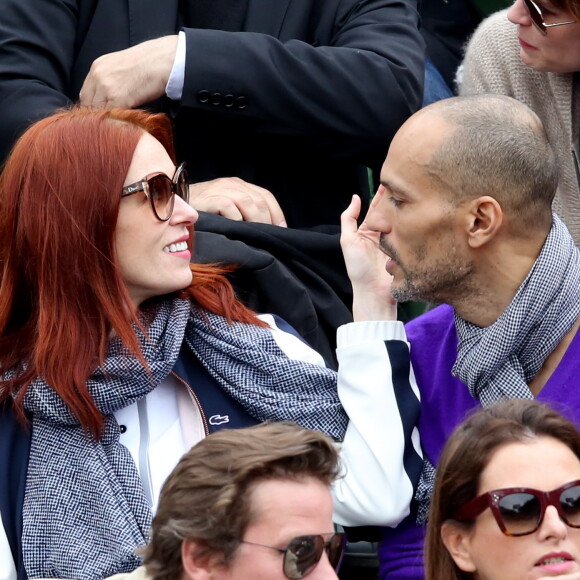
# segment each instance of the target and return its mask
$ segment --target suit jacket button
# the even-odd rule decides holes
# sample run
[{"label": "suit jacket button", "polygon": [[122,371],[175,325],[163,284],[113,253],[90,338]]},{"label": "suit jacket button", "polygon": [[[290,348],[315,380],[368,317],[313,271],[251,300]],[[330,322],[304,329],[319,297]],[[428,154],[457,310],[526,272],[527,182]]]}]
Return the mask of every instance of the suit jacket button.
[{"label": "suit jacket button", "polygon": [[225,107],[230,108],[234,105],[235,101],[235,99],[234,95],[230,94],[226,94],[224,97],[223,103]]},{"label": "suit jacket button", "polygon": [[199,102],[203,104],[207,103],[209,101],[210,95],[209,91],[205,90],[201,90],[200,92],[199,90],[197,97]]},{"label": "suit jacket button", "polygon": [[241,110],[245,109],[247,106],[247,99],[245,96],[241,96],[236,98],[236,107]]},{"label": "suit jacket button", "polygon": [[223,98],[221,93],[217,92],[216,92],[211,95],[210,102],[213,106],[217,106],[221,105]]}]

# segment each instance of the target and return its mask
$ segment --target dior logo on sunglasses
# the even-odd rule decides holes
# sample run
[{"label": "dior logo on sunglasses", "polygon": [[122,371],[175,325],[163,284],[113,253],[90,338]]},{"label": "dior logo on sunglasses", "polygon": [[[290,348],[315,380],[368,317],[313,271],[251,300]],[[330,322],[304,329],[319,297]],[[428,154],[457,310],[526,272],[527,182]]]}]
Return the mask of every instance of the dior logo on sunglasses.
[{"label": "dior logo on sunglasses", "polygon": [[326,552],[329,561],[334,570],[338,570],[341,563],[346,543],[346,536],[342,533],[329,533],[317,535],[304,535],[293,538],[285,548],[279,548],[242,540],[241,543],[275,550],[283,554],[283,573],[287,579],[296,580],[306,577],[319,563],[323,553]]},{"label": "dior logo on sunglasses", "polygon": [[502,532],[509,536],[521,536],[533,533],[541,526],[547,507],[551,505],[556,508],[561,519],[569,526],[575,528],[580,527],[580,480],[575,480],[551,491],[543,491],[530,488],[509,488],[494,490],[481,495],[468,502],[456,511],[453,518],[459,521],[468,521],[474,519],[489,506]]},{"label": "dior logo on sunglasses", "polygon": [[166,174],[160,172],[147,175],[142,180],[124,187],[122,191],[121,197],[126,197],[142,191],[149,200],[154,214],[157,219],[161,221],[169,221],[173,212],[176,194],[187,202],[189,199],[189,191],[187,175],[184,162],[175,171],[173,178],[169,178]]}]

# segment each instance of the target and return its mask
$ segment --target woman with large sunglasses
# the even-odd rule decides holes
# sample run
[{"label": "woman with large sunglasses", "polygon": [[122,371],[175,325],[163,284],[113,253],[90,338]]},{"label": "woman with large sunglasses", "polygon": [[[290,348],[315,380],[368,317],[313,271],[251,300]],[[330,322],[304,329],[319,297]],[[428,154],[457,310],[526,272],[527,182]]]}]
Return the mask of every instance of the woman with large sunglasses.
[{"label": "woman with large sunglasses", "polygon": [[580,0],[516,0],[510,9],[491,16],[481,24],[468,45],[463,66],[460,94],[466,95],[490,92],[514,97],[529,106],[542,120],[552,146],[559,158],[560,172],[559,186],[554,203],[554,210],[560,215],[575,239],[576,245],[580,245],[580,23]]},{"label": "woman with large sunglasses", "polygon": [[[398,522],[406,515],[413,490],[402,459],[412,433],[402,425],[394,395],[379,382],[367,384],[364,374],[353,369],[338,376],[283,322],[270,315],[259,317],[236,299],[222,268],[190,263],[196,211],[188,205],[186,168],[174,162],[170,119],[136,110],[98,111],[78,108],[56,114],[33,125],[16,144],[0,176],[0,578],[55,577],[89,580],[133,569],[140,563],[134,549],[145,543],[162,483],[184,452],[210,432],[268,421],[290,420],[338,439],[348,473],[335,487],[335,519],[345,525]],[[418,397],[403,383],[396,396],[413,425],[418,411]],[[348,345],[354,361],[357,347],[352,341]]]},{"label": "woman with large sunglasses", "polygon": [[426,541],[426,580],[464,580],[470,578],[485,580],[525,580],[560,577],[570,580],[580,580],[580,434],[572,423],[544,404],[528,400],[510,400],[486,408],[473,415],[457,428],[444,447],[438,466]]}]

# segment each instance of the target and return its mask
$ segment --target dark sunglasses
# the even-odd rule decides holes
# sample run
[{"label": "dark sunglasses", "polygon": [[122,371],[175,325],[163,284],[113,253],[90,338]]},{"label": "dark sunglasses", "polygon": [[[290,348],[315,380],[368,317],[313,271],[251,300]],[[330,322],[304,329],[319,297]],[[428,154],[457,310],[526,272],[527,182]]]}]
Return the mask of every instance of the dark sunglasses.
[{"label": "dark sunglasses", "polygon": [[547,506],[551,505],[556,508],[561,519],[569,526],[575,528],[580,528],[580,479],[568,483],[554,490],[546,492],[530,488],[509,488],[494,490],[481,495],[470,501],[457,510],[452,519],[459,521],[467,521],[472,520],[480,514],[489,506],[501,530],[506,536],[521,536],[531,534],[539,528],[543,520]]},{"label": "dark sunglasses", "polygon": [[542,35],[547,35],[547,28],[571,24],[577,23],[575,20],[571,21],[553,23],[547,24],[544,20],[544,15],[541,7],[532,0],[522,0],[529,13],[532,22]]},{"label": "dark sunglasses", "polygon": [[283,565],[283,573],[289,580],[297,580],[305,577],[317,566],[325,550],[330,563],[334,570],[338,570],[342,560],[346,542],[346,535],[342,532],[316,535],[304,535],[293,538],[285,548],[279,548],[242,540],[241,543],[272,549],[284,554]]},{"label": "dark sunglasses", "polygon": [[189,191],[187,173],[185,169],[185,163],[182,163],[176,170],[172,179],[162,172],[147,175],[141,180],[123,188],[121,197],[126,197],[142,191],[149,200],[154,214],[157,219],[164,222],[170,219],[173,212],[175,201],[175,195],[177,195],[187,202],[189,201]]}]

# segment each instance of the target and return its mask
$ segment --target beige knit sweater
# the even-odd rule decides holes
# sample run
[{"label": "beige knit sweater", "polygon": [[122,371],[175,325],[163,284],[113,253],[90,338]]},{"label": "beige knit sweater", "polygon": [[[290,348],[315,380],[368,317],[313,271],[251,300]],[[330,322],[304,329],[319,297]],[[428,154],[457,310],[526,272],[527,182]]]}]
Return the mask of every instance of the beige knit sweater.
[{"label": "beige knit sweater", "polygon": [[574,148],[579,159],[580,91],[580,75],[539,72],[524,65],[520,59],[516,25],[508,21],[505,10],[492,15],[481,23],[468,45],[464,60],[460,90],[461,95],[479,94],[488,92],[510,96],[526,104],[539,116],[545,127],[550,141],[557,155],[560,168],[560,181],[553,207],[566,224],[574,238],[577,246],[580,246],[580,185],[574,162]]}]

